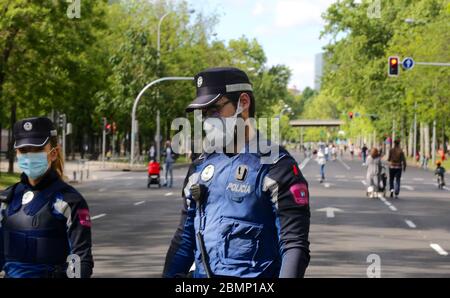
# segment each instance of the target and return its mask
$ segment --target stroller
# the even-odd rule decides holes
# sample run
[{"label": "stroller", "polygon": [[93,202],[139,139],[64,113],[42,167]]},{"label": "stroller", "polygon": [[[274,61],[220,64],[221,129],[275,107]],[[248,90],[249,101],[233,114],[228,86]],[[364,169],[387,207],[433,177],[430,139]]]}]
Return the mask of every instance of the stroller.
[{"label": "stroller", "polygon": [[366,196],[372,198],[377,198],[381,194],[384,198],[386,193],[387,179],[387,172],[386,167],[382,164],[380,163],[378,172],[376,178],[376,183],[377,184],[368,186],[366,194]]},{"label": "stroller", "polygon": [[383,198],[384,197],[386,193],[387,183],[387,170],[385,166],[381,164],[380,169],[380,170],[378,182],[379,183],[378,188],[378,192],[383,194]]},{"label": "stroller", "polygon": [[160,176],[160,172],[161,168],[159,163],[153,160],[151,160],[148,165],[148,177],[147,188],[151,188],[149,187],[153,184],[157,184],[159,189],[161,187]]}]

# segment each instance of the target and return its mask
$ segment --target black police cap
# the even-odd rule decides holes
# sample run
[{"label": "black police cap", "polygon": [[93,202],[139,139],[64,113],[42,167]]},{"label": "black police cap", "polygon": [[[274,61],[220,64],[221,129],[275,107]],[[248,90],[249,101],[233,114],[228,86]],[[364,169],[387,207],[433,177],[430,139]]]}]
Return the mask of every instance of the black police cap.
[{"label": "black police cap", "polygon": [[17,121],[14,125],[13,133],[15,141],[14,147],[15,149],[29,146],[34,147],[41,147],[46,145],[51,137],[57,135],[57,131],[52,121],[45,117],[33,117]]},{"label": "black police cap", "polygon": [[253,91],[252,86],[248,77],[245,72],[237,68],[229,67],[221,67],[219,68],[210,68],[198,73],[195,77],[195,82],[197,90],[197,95],[195,100],[186,108],[186,112],[190,112],[196,109],[203,109],[215,103],[225,94],[233,92],[238,92]]}]

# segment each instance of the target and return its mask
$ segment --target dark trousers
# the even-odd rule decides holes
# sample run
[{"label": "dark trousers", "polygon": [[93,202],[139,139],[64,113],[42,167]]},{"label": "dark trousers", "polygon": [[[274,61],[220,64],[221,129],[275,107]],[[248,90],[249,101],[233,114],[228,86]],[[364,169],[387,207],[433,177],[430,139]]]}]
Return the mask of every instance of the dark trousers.
[{"label": "dark trousers", "polygon": [[[393,190],[393,188],[395,193],[397,196],[400,192],[400,183],[402,171],[402,169],[392,168],[390,168],[389,171],[389,180],[390,190]],[[394,183],[394,178],[395,180],[395,186]]]}]

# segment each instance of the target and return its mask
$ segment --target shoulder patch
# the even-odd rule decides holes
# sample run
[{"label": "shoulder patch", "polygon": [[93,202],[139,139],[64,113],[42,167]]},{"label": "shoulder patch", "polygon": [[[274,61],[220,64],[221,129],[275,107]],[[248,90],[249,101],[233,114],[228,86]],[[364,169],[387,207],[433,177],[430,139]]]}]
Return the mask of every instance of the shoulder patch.
[{"label": "shoulder patch", "polygon": [[298,205],[305,206],[309,204],[309,200],[308,189],[307,185],[304,183],[296,183],[290,187],[290,191],[293,197],[296,204]]}]

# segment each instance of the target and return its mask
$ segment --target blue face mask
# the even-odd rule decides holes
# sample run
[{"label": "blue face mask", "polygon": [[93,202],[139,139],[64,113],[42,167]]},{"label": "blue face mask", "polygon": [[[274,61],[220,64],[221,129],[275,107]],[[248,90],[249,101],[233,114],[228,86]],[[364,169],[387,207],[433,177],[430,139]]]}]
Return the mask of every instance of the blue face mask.
[{"label": "blue face mask", "polygon": [[48,153],[46,152],[29,152],[31,153],[19,154],[17,155],[18,161],[18,166],[28,177],[32,179],[36,179],[44,175],[49,167],[49,165],[47,157]]}]

